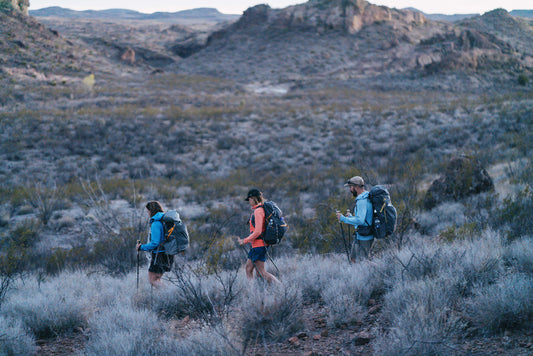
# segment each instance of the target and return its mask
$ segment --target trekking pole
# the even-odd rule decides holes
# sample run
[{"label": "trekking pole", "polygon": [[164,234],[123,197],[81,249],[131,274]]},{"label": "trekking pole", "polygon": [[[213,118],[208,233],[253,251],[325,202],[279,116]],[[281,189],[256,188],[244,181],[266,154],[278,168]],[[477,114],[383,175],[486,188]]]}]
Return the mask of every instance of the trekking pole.
[{"label": "trekking pole", "polygon": [[341,235],[347,256],[349,263],[351,263],[349,251],[346,242],[343,226],[341,221],[339,221],[340,231],[341,229]]},{"label": "trekking pole", "polygon": [[[140,252],[141,251],[137,250],[137,257],[136,280],[137,294],[139,291],[139,272],[140,256]],[[140,244],[140,240],[137,240],[137,244]]]},{"label": "trekking pole", "polygon": [[280,271],[279,269],[276,265],[273,260],[273,259],[270,254],[269,251],[268,247],[267,246],[266,253],[267,255],[270,260],[276,269],[279,275]]},{"label": "trekking pole", "polygon": [[[348,225],[348,246],[351,247],[352,245],[352,238],[351,225]],[[347,216],[350,215],[350,211],[351,210],[347,209]]]}]

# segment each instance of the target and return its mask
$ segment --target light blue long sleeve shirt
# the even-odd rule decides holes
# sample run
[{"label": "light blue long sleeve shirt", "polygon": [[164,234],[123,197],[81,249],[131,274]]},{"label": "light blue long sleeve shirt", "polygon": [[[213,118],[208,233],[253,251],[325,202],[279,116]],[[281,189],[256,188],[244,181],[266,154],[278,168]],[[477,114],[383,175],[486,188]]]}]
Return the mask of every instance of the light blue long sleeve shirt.
[{"label": "light blue long sleeve shirt", "polygon": [[[355,208],[354,215],[350,216],[341,216],[340,219],[341,222],[355,226],[356,228],[362,225],[368,226],[371,224],[373,211],[371,202],[368,198],[368,191],[364,191],[364,192],[357,196],[355,200]],[[364,241],[372,240],[374,236],[363,236],[357,233],[357,239]]]},{"label": "light blue long sleeve shirt", "polygon": [[[151,225],[150,228],[150,239],[148,243],[140,246],[140,250],[147,251],[155,251],[160,244],[163,240],[163,228],[161,220],[164,214],[161,212],[157,212],[150,220]],[[159,252],[164,252],[164,248],[162,247]]]}]

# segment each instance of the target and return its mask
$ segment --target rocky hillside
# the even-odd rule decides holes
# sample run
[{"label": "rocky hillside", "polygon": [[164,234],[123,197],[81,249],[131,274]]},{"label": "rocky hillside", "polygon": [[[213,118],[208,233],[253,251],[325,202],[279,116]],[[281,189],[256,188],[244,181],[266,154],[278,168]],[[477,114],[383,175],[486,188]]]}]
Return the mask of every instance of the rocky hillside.
[{"label": "rocky hillside", "polygon": [[371,4],[362,0],[311,0],[305,3],[281,9],[260,5],[248,9],[237,21],[206,24],[192,23],[187,25],[171,24],[164,19],[179,16],[200,18],[215,14],[211,8],[171,14],[151,14],[152,20],[120,20],[134,14],[117,10],[98,12],[99,16],[116,17],[120,19],[95,19],[39,17],[39,22],[30,17],[2,15],[8,25],[0,29],[6,39],[0,45],[7,49],[1,53],[4,69],[27,67],[24,63],[32,57],[30,67],[47,71],[45,75],[67,69],[110,74],[164,71],[184,75],[207,75],[232,79],[244,84],[263,82],[280,84],[286,87],[325,86],[333,80],[349,87],[393,88],[439,88],[447,90],[462,90],[513,87],[520,74],[530,75],[533,68],[533,26],[525,19],[512,16],[503,9],[453,23],[430,20],[414,9],[399,10]]},{"label": "rocky hillside", "polygon": [[[211,35],[205,45],[197,47],[198,52],[187,60],[178,63],[180,72],[199,72],[234,78],[245,81],[265,81],[288,82],[298,80],[318,80],[329,79],[355,82],[359,85],[370,78],[380,86],[416,78],[423,83],[427,75],[453,71],[468,77],[475,75],[477,84],[483,86],[491,85],[495,79],[512,80],[521,71],[532,71],[532,58],[528,48],[533,48],[530,34],[533,28],[525,21],[512,17],[502,9],[458,24],[430,21],[419,12],[411,10],[397,10],[371,4],[364,1],[338,1],[312,0],[306,3],[278,10],[262,5],[248,9],[237,22]],[[448,83],[439,79],[438,85],[464,87],[465,83],[455,78]]]},{"label": "rocky hillside", "polygon": [[[526,56],[530,66],[533,59],[533,27],[531,23],[522,18],[513,16],[503,9],[498,9],[488,12],[481,16],[477,16],[460,22],[458,25],[465,28],[471,29],[480,33],[487,35],[510,45],[507,50],[519,52]],[[500,49],[503,44],[499,44]]]},{"label": "rocky hillside", "polygon": [[48,28],[33,18],[29,17],[18,11],[6,12],[0,11],[0,73],[9,74],[24,71],[25,75],[37,79],[42,78],[44,72],[58,74],[65,74],[79,71],[88,72],[102,64],[102,59],[90,54],[87,48],[78,46],[62,36],[56,31]]}]

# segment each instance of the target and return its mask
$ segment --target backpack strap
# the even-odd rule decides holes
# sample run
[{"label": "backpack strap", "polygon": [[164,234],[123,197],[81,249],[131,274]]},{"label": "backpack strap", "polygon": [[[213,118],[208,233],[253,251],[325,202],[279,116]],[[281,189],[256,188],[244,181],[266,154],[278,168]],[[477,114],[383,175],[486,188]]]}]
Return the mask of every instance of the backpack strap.
[{"label": "backpack strap", "polygon": [[371,215],[371,219],[370,224],[367,220],[368,212],[365,217],[365,224],[366,222],[367,226],[371,226],[372,224],[373,209],[373,205],[371,200],[370,199],[368,195],[367,198],[366,198],[370,204],[372,214]]},{"label": "backpack strap", "polygon": [[[253,207],[253,211],[250,218],[250,221],[253,227],[255,228],[255,217],[254,213],[256,209],[261,207],[262,209],[266,211],[263,204],[261,204],[259,205],[254,208]],[[265,219],[266,221],[266,217],[265,215]]]},{"label": "backpack strap", "polygon": [[[159,244],[155,253],[158,254],[161,248],[161,247],[164,243],[168,237],[165,237],[164,229],[164,225],[162,221],[160,220],[155,220],[150,223],[152,224],[156,222],[158,222],[161,224],[162,230],[162,235],[163,239],[161,239]],[[152,236],[150,236],[150,239],[152,239]]]}]

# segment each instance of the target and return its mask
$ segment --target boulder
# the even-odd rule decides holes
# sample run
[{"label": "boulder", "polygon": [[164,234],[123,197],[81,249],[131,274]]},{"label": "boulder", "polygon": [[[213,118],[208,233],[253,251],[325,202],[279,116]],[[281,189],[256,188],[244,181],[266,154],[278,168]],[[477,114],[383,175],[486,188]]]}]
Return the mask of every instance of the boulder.
[{"label": "boulder", "polygon": [[455,201],[486,191],[491,191],[494,187],[492,179],[478,160],[472,157],[464,156],[452,158],[446,167],[444,175],[433,181],[425,196],[424,205],[425,209],[430,209],[443,202],[448,201]]},{"label": "boulder", "polygon": [[125,52],[123,52],[121,56],[121,60],[127,62],[131,65],[133,65],[135,62],[135,51],[131,48],[128,47]]},{"label": "boulder", "polygon": [[368,344],[371,341],[372,337],[369,333],[365,331],[361,331],[361,332],[356,333],[352,341],[353,344],[357,346],[360,346]]}]

